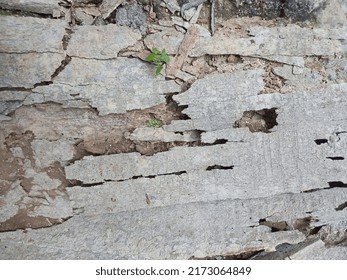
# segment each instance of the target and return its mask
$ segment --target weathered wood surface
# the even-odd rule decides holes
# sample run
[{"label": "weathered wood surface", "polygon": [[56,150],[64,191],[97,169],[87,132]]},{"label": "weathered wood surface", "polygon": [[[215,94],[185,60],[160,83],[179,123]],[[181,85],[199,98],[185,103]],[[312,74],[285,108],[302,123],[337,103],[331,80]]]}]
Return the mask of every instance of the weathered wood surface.
[{"label": "weathered wood surface", "polygon": [[[316,24],[282,23],[269,19],[277,16],[277,5],[269,10],[256,1],[254,11],[261,16],[265,13],[266,21],[255,18],[226,18],[216,1],[216,27],[214,36],[198,22],[192,23],[174,15],[171,20],[149,24],[149,34],[142,33],[145,27],[129,20],[129,26],[114,24],[109,17],[122,1],[75,1],[75,7],[59,6],[57,1],[0,1],[0,7],[15,15],[20,9],[24,16],[2,15],[0,22],[0,259],[179,259],[234,256],[245,253],[257,259],[346,259],[347,197],[347,32],[343,14],[346,8],[340,0],[331,1],[314,10]],[[166,76],[155,76],[155,66],[141,60],[147,48],[165,48],[173,59]],[[310,5],[305,2],[304,9],[294,16],[292,6],[286,4],[284,10],[290,19],[313,16]],[[90,20],[83,22],[74,17],[82,13],[88,14]],[[247,6],[233,12],[240,16],[248,15]],[[174,12],[180,10],[174,2],[164,1]],[[149,123],[154,119],[160,120],[160,128]],[[54,13],[58,19],[42,18],[50,15]],[[150,9],[148,16],[155,17]]]}]

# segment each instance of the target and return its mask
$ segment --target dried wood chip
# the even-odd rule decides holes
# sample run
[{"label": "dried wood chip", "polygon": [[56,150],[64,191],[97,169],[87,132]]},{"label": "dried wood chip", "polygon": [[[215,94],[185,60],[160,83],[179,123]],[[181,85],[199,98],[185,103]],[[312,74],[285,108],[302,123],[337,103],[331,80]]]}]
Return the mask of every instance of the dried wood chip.
[{"label": "dried wood chip", "polygon": [[176,55],[170,62],[168,66],[166,71],[166,75],[170,77],[175,77],[178,70],[180,70],[191,49],[193,48],[196,42],[198,35],[198,30],[196,26],[192,25],[187,31]]}]

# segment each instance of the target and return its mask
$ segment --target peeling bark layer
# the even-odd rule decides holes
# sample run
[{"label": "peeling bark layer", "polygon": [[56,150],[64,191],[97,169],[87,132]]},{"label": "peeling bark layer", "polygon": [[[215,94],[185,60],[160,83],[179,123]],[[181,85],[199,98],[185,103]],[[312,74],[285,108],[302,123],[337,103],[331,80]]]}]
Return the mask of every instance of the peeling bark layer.
[{"label": "peeling bark layer", "polygon": [[[181,7],[174,1],[163,1],[170,12],[159,6],[145,6],[105,0],[51,1],[28,0],[24,1],[0,1],[0,62],[0,259],[346,259],[347,221],[347,55],[346,6],[343,1],[301,1],[300,11],[297,0],[275,1],[233,1],[223,6],[219,0],[211,7],[213,18],[203,1],[185,1]],[[159,76],[154,75],[156,66],[144,60],[152,48],[165,49],[172,60]],[[235,16],[260,16],[266,19],[242,17]]]}]

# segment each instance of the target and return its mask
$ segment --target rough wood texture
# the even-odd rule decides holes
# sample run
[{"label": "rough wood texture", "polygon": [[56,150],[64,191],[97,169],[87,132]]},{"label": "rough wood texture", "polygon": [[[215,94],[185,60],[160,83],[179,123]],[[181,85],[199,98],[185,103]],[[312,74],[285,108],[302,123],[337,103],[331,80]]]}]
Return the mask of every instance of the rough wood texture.
[{"label": "rough wood texture", "polygon": [[166,75],[170,77],[175,77],[178,70],[180,70],[183,64],[191,50],[194,46],[197,38],[198,32],[197,28],[193,25],[188,29],[176,55],[170,62],[166,70]]},{"label": "rough wood texture", "polygon": [[[216,30],[212,37],[204,24],[210,21],[203,7],[195,25],[185,21],[179,11],[187,18],[195,14],[200,1],[190,0],[181,10],[176,1],[164,1],[176,16],[148,7],[148,22],[142,21],[147,15],[139,4],[128,14],[130,5],[118,8],[122,1],[80,0],[72,6],[66,1],[55,15],[61,19],[49,18],[58,1],[0,1],[1,12],[0,24],[0,259],[180,259],[197,258],[220,259],[246,258],[263,259],[346,259],[347,199],[347,41],[345,0],[321,1],[314,8],[311,0],[300,1],[301,9],[296,9],[298,1],[253,1],[236,6],[234,1],[215,1]],[[155,66],[142,60],[153,47],[166,50],[173,58],[168,68],[168,76],[155,76]],[[113,24],[120,8],[123,26]]]}]

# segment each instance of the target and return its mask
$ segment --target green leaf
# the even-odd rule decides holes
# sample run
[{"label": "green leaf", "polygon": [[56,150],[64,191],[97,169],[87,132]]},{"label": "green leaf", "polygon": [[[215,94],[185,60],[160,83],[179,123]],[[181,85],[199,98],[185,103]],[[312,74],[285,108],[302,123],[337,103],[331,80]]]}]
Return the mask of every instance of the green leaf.
[{"label": "green leaf", "polygon": [[167,65],[169,62],[169,57],[164,48],[163,50],[160,57],[161,61],[165,62]]},{"label": "green leaf", "polygon": [[162,124],[161,120],[154,118],[156,117],[152,117],[148,120],[147,125],[149,127],[160,127]]},{"label": "green leaf", "polygon": [[170,58],[167,53],[165,49],[164,49],[161,51],[160,51],[156,48],[152,48],[151,54],[148,55],[145,59],[146,61],[151,62],[155,65],[156,65],[156,75],[159,75],[161,71],[163,68],[164,63],[167,64],[169,63]]},{"label": "green leaf", "polygon": [[162,59],[161,61],[160,57],[155,56],[153,60],[154,63],[157,64],[162,62]]},{"label": "green leaf", "polygon": [[165,63],[168,64],[170,60],[169,56],[166,56],[165,59]]},{"label": "green leaf", "polygon": [[155,54],[160,54],[160,51],[156,48],[152,48],[152,53]]},{"label": "green leaf", "polygon": [[163,65],[162,64],[158,64],[160,65],[157,65],[156,71],[156,75],[159,75],[162,69],[163,69]]},{"label": "green leaf", "polygon": [[152,53],[148,55],[145,59],[146,61],[150,62],[154,61],[156,57],[154,53]]}]

